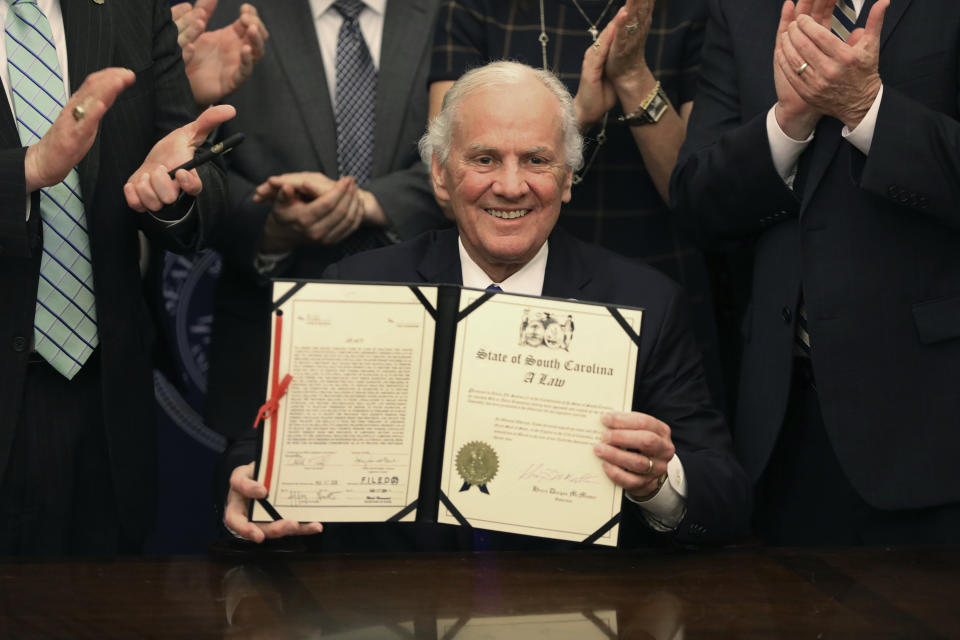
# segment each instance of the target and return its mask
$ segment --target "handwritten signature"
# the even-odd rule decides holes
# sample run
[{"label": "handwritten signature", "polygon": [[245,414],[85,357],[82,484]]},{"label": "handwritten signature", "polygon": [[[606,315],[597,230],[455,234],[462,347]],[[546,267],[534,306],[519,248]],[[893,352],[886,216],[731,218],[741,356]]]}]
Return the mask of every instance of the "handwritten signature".
[{"label": "handwritten signature", "polygon": [[354,464],[361,465],[374,465],[376,464],[385,465],[389,464],[394,465],[399,462],[399,458],[383,456],[384,457],[356,457],[354,460]]},{"label": "handwritten signature", "polygon": [[573,474],[559,469],[549,467],[542,463],[532,463],[519,475],[518,479],[532,479],[564,482],[574,484],[590,484],[597,483],[600,476],[594,473]]}]

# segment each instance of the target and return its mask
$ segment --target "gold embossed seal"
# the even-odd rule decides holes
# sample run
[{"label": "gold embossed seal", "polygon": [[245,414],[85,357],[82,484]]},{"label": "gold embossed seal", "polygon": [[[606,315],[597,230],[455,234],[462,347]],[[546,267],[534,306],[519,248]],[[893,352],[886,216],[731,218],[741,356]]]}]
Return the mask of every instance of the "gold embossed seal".
[{"label": "gold embossed seal", "polygon": [[486,484],[494,478],[499,466],[497,454],[491,446],[485,442],[473,441],[462,446],[456,456],[456,464],[457,472],[465,482],[459,491],[466,491],[472,486],[478,486],[481,492],[489,494]]}]

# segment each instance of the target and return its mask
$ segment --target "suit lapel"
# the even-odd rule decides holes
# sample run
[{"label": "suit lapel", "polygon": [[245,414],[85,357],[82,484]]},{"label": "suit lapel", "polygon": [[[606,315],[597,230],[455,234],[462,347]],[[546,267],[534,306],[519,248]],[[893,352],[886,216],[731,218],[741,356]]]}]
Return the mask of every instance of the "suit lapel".
[{"label": "suit lapel", "polygon": [[462,284],[462,272],[460,262],[458,242],[458,233],[456,229],[447,229],[436,232],[436,241],[431,243],[416,269],[424,282],[437,283]]},{"label": "suit lapel", "polygon": [[6,107],[0,110],[0,145],[4,148],[15,148],[21,146],[21,142],[16,128],[12,110],[12,106],[7,100],[3,100]]},{"label": "suit lapel", "polygon": [[554,230],[549,239],[547,262],[543,290],[543,295],[560,298],[573,298],[580,299],[584,298],[582,292],[592,279],[590,272],[585,265],[579,252],[575,251],[572,237],[560,230]]},{"label": "suit lapel", "polygon": [[[113,48],[113,34],[110,4],[97,4],[89,0],[63,0],[61,4],[68,58],[69,79],[71,95],[78,89],[89,74],[108,66]],[[81,190],[85,201],[91,203],[95,189],[99,167],[101,137],[99,131],[90,149],[78,166]]]},{"label": "suit lapel", "polygon": [[285,0],[258,4],[265,25],[276,24],[288,25],[288,30],[271,38],[268,47],[274,49],[279,65],[285,74],[302,117],[307,134],[324,173],[336,179],[338,168],[336,150],[336,126],[322,58],[319,47],[314,18],[307,0]]},{"label": "suit lapel", "polygon": [[[818,125],[813,143],[806,153],[810,157],[801,162],[801,166],[807,165],[806,174],[802,180],[802,196],[801,215],[834,158],[842,140],[841,134],[842,124],[834,118],[824,117]],[[912,0],[897,0],[889,5],[887,10],[881,35],[881,54],[891,34]],[[857,27],[864,27],[870,11],[877,0],[866,0],[858,16]]]},{"label": "suit lapel", "polygon": [[372,176],[379,176],[389,172],[398,145],[407,141],[401,141],[399,133],[403,124],[411,91],[423,91],[426,87],[414,86],[420,60],[424,53],[424,42],[431,41],[433,25],[427,0],[397,0],[386,4],[379,68],[377,78],[375,141],[376,152],[372,169]]},{"label": "suit lapel", "polygon": [[[894,0],[888,7],[884,19],[883,27],[881,35],[881,54],[891,34],[895,29],[901,18],[910,6],[912,0]],[[865,11],[875,3],[875,0],[867,0],[864,7]],[[863,20],[865,25],[865,15]]]}]

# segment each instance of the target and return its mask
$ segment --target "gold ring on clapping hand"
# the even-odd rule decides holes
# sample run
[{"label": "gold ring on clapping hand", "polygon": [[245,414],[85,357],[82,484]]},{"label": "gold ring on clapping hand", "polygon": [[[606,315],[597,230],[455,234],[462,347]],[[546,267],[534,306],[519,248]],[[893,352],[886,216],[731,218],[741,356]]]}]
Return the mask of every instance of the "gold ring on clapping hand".
[{"label": "gold ring on clapping hand", "polygon": [[798,76],[802,74],[808,67],[809,66],[807,62],[803,62],[796,70],[796,73]]},{"label": "gold ring on clapping hand", "polygon": [[77,122],[81,121],[86,115],[86,110],[81,104],[77,104],[73,106],[71,113],[74,119]]}]

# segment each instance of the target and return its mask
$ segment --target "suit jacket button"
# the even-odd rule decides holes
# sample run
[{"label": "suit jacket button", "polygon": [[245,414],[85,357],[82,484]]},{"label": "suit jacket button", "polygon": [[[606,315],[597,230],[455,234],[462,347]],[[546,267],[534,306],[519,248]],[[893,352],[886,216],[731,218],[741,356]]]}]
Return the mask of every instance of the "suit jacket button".
[{"label": "suit jacket button", "polygon": [[792,320],[792,312],[790,308],[786,306],[784,306],[781,311],[781,314],[785,324],[790,324]]},{"label": "suit jacket button", "polygon": [[23,352],[27,348],[28,342],[26,338],[22,336],[15,336],[12,341],[12,349],[16,352]]}]

